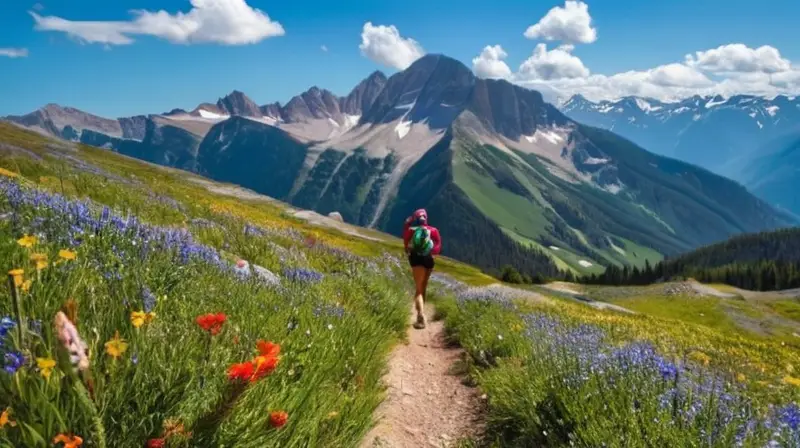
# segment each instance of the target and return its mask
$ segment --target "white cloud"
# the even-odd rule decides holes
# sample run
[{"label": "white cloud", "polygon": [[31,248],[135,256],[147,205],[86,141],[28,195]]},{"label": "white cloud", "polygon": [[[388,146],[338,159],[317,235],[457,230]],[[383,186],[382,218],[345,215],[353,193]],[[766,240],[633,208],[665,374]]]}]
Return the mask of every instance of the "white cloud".
[{"label": "white cloud", "polygon": [[4,57],[15,58],[20,58],[27,57],[29,53],[27,49],[23,48],[0,48],[0,56]]},{"label": "white cloud", "polygon": [[779,51],[775,48],[767,45],[754,49],[740,43],[721,46],[705,51],[698,51],[693,55],[686,55],[686,64],[708,72],[717,73],[749,73],[753,72],[774,73],[789,71],[791,67],[790,61],[782,57]]},{"label": "white cloud", "polygon": [[483,50],[480,55],[472,60],[473,69],[477,76],[483,78],[508,78],[511,74],[511,68],[503,61],[508,55],[499,44],[492,46],[486,46]]},{"label": "white cloud", "polygon": [[550,80],[577,78],[585,78],[589,76],[590,72],[579,58],[569,52],[574,48],[569,45],[556,48],[548,51],[546,44],[541,43],[536,46],[532,55],[520,65],[516,78],[521,81]]},{"label": "white cloud", "polygon": [[[548,51],[545,44],[538,44],[531,57],[522,63],[518,71],[509,77],[515,83],[542,91],[549,101],[559,101],[579,93],[592,100],[611,100],[626,96],[645,96],[667,101],[674,101],[694,95],[713,95],[720,94],[727,97],[739,94],[749,94],[770,97],[780,94],[797,95],[800,91],[800,67],[782,58],[761,57],[760,63],[730,63],[731,58],[724,59],[705,56],[674,63],[670,63],[644,70],[634,70],[607,75],[603,74],[592,74],[579,58],[571,53],[573,49],[571,45],[564,45]],[[739,51],[738,54],[765,54],[764,50],[743,47],[747,51]],[[711,55],[714,50],[695,52],[696,55]],[[738,43],[719,48],[738,48]],[[783,70],[775,72],[779,68]]]},{"label": "white cloud", "polygon": [[251,7],[243,0],[191,0],[192,9],[188,13],[179,12],[172,14],[162,10],[155,12],[140,10],[130,11],[135,17],[129,21],[74,21],[52,16],[43,17],[34,12],[30,12],[36,22],[35,29],[42,31],[56,31],[63,32],[82,42],[118,45],[133,43],[132,35],[149,35],[180,44],[215,43],[230,45],[240,45],[256,43],[270,37],[285,35],[285,31],[280,23],[271,20],[265,12]]},{"label": "white cloud", "polygon": [[579,43],[588,44],[597,40],[597,31],[592,25],[592,19],[588,11],[588,5],[582,1],[566,0],[564,7],[554,7],[537,23],[527,28],[523,35],[529,39],[543,39],[549,41],[555,40],[570,43]]},{"label": "white cloud", "polygon": [[403,38],[396,27],[392,25],[387,26],[381,25],[375,26],[370,22],[366,22],[361,33],[362,42],[359,47],[363,55],[376,62],[402,71],[426,53],[419,43],[410,38]]},{"label": "white cloud", "polygon": [[322,45],[320,48],[323,52],[327,52],[329,51],[327,46],[326,45]]}]

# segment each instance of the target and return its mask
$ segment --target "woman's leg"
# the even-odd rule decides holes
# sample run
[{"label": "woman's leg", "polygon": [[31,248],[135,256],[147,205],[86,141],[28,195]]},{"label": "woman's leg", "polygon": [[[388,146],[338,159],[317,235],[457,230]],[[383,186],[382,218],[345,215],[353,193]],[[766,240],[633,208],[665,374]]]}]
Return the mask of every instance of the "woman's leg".
[{"label": "woman's leg", "polygon": [[423,301],[427,300],[427,288],[429,280],[433,271],[433,269],[426,269],[423,283],[422,287]]},{"label": "woman's leg", "polygon": [[412,266],[412,271],[415,283],[415,307],[417,314],[417,323],[424,322],[423,312],[424,304],[424,299],[426,279],[426,269],[422,266]]}]

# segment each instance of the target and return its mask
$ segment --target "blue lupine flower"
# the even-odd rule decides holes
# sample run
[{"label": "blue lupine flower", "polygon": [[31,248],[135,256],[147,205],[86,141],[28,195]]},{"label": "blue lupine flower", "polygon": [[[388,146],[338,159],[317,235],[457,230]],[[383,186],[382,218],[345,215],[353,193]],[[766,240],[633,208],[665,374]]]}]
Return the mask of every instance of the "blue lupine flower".
[{"label": "blue lupine flower", "polygon": [[10,374],[15,374],[19,368],[23,366],[25,362],[25,358],[21,353],[17,352],[10,352],[5,354],[4,359],[4,365],[3,367],[6,372]]},{"label": "blue lupine flower", "polygon": [[323,279],[324,275],[318,272],[308,269],[297,268],[299,269],[284,269],[284,276],[292,281],[303,283],[317,283]]},{"label": "blue lupine flower", "polygon": [[156,303],[156,297],[150,290],[147,286],[144,286],[141,291],[141,295],[143,303],[144,312],[148,313],[152,311],[155,307]]},{"label": "blue lupine flower", "polygon": [[14,328],[16,324],[14,320],[7,316],[0,319],[0,340],[6,337],[9,331]]}]

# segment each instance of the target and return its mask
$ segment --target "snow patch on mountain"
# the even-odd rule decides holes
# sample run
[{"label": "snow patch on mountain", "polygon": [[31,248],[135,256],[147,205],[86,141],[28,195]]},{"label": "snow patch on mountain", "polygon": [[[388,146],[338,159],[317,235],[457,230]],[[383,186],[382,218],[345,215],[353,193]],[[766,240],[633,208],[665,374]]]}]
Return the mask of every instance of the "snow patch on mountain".
[{"label": "snow patch on mountain", "polygon": [[412,122],[410,121],[401,120],[395,127],[395,130],[397,134],[399,139],[403,139],[410,131]]},{"label": "snow patch on mountain", "polygon": [[200,117],[212,120],[217,120],[221,121],[230,118],[230,115],[219,114],[214,112],[208,111],[204,109],[199,109],[198,112],[200,116]]},{"label": "snow patch on mountain", "polygon": [[640,109],[645,112],[652,112],[657,111],[662,109],[662,107],[658,106],[653,106],[648,102],[644,100],[639,98],[635,98],[635,102],[637,106]]},{"label": "snow patch on mountain", "polygon": [[767,107],[766,106],[766,110],[769,115],[773,117],[776,116],[776,115],[780,108],[779,107],[779,106],[772,105]]}]

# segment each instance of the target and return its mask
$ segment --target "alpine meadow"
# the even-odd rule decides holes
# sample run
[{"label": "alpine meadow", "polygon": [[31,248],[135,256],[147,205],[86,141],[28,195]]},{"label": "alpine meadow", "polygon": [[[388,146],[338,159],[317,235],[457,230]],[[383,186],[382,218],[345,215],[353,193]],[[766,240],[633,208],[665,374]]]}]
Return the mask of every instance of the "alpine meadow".
[{"label": "alpine meadow", "polygon": [[0,153],[0,379],[0,448],[419,448],[579,447],[584,448],[800,448],[800,67],[800,45],[785,35],[800,11],[795,0],[777,0],[769,5],[711,0],[700,2],[499,1],[489,9],[451,0],[437,2],[304,4],[258,0],[87,0],[78,5],[55,2],[0,5]]}]

